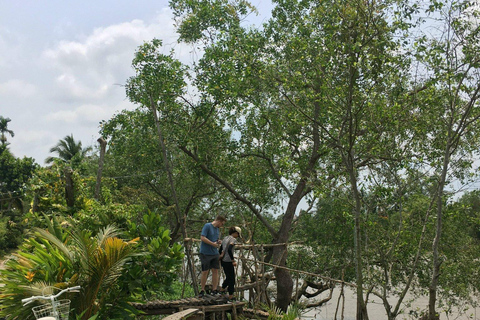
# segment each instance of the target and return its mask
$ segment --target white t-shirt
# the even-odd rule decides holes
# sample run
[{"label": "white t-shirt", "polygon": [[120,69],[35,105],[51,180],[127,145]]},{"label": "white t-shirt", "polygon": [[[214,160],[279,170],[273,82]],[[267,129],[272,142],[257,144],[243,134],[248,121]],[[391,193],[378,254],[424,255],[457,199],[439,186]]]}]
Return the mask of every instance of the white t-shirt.
[{"label": "white t-shirt", "polygon": [[229,235],[225,237],[222,242],[222,252],[224,252],[224,254],[222,260],[224,262],[232,262],[232,261],[228,252],[228,248],[230,244],[235,245],[237,241],[233,236]]}]

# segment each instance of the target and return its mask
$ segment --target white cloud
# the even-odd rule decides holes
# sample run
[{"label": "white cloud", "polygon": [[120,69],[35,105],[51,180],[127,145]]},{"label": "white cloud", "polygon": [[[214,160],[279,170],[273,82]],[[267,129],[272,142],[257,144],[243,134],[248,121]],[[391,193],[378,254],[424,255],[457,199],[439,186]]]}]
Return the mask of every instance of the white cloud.
[{"label": "white cloud", "polygon": [[[104,99],[109,98],[114,85],[123,84],[133,73],[131,64],[136,48],[145,41],[155,38],[163,39],[165,43],[176,43],[176,36],[172,18],[168,10],[164,10],[153,23],[147,23],[141,20],[136,20],[96,29],[89,35],[79,40],[71,41],[62,41],[54,47],[44,51],[43,56],[44,63],[58,73],[55,79],[56,90],[52,92],[59,100],[63,101],[70,98],[79,99],[85,102],[91,99]],[[170,49],[164,48],[166,54]]]},{"label": "white cloud", "polygon": [[[36,43],[25,41],[28,37],[5,32],[0,25],[0,107],[0,115],[10,117],[12,121],[9,126],[15,133],[15,137],[9,140],[11,152],[20,157],[25,155],[35,158],[40,164],[49,154],[49,149],[66,136],[72,134],[86,146],[97,141],[99,121],[110,119],[118,111],[134,108],[126,97],[123,85],[129,77],[134,74],[131,64],[135,51],[139,45],[154,38],[162,39],[164,46],[161,50],[167,55],[174,46],[177,59],[186,62],[191,60],[191,47],[178,44],[172,17],[170,10],[164,9],[152,21],[134,19],[104,27],[92,29],[91,33],[73,36],[68,32],[77,28],[70,16],[60,21],[61,25],[44,26],[42,35],[50,38],[32,38]],[[64,36],[63,41],[53,42],[60,36]]]},{"label": "white cloud", "polygon": [[23,80],[19,79],[12,79],[7,81],[0,84],[0,93],[3,97],[8,96],[13,96],[26,98],[32,96],[38,92],[36,86]]},{"label": "white cloud", "polygon": [[70,110],[62,110],[50,113],[45,116],[45,121],[52,122],[58,122],[63,124],[68,123],[72,124],[77,123],[81,123],[92,126],[97,126],[100,121],[109,117],[112,115],[112,111],[110,107],[100,106],[101,105],[86,104]]},{"label": "white cloud", "polygon": [[3,26],[0,26],[0,67],[6,68],[14,66],[19,64],[19,60],[18,58],[20,50],[20,44],[22,37],[18,34],[14,32]]},{"label": "white cloud", "polygon": [[[22,158],[23,156],[32,157],[36,160],[37,163],[42,164],[44,160],[48,155],[49,149],[55,145],[55,143],[59,140],[52,131],[46,129],[36,130],[30,130],[15,130],[15,136],[9,140],[12,142],[9,146],[12,153],[16,156]],[[55,139],[56,139],[56,142],[52,143]],[[28,150],[28,152],[24,151]]]}]

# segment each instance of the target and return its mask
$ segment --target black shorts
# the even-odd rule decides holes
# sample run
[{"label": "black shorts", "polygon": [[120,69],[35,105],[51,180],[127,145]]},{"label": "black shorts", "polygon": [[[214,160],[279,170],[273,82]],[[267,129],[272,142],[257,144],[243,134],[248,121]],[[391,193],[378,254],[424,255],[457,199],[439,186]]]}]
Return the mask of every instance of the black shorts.
[{"label": "black shorts", "polygon": [[219,254],[215,255],[207,255],[200,253],[199,256],[200,258],[202,271],[207,271],[211,269],[219,269],[220,267],[219,258]]}]

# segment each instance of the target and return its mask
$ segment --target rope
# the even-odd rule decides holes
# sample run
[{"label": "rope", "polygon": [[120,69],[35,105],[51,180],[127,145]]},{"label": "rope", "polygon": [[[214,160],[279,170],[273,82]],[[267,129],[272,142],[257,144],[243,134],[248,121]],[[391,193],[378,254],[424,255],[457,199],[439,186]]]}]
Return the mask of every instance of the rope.
[{"label": "rope", "polygon": [[[262,263],[262,264],[276,268],[284,269],[288,271],[295,272],[319,278],[324,280],[333,282],[335,283],[347,285],[355,288],[358,286],[357,285],[347,282],[323,276],[313,273],[305,271],[299,270],[294,269],[283,266],[272,264],[265,262],[258,262],[257,260],[257,263]],[[254,262],[254,260],[246,258],[244,259],[248,261]]]}]

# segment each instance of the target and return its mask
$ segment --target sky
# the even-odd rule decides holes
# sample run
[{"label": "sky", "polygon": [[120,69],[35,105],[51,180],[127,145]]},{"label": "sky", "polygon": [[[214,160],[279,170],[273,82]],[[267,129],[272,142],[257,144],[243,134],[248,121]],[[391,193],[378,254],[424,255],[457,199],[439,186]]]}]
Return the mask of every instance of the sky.
[{"label": "sky", "polygon": [[[191,61],[194,54],[192,47],[178,43],[173,23],[173,15],[168,7],[168,0],[105,0],[97,1],[85,0],[79,1],[57,0],[0,0],[0,116],[11,119],[7,127],[14,132],[14,137],[7,136],[10,150],[17,158],[31,157],[42,166],[46,158],[56,154],[50,154],[48,150],[70,134],[85,147],[95,145],[99,135],[99,123],[110,118],[121,110],[135,108],[126,98],[123,86],[128,78],[134,75],[131,63],[136,48],[144,42],[157,38],[163,41],[163,53],[167,54],[174,48],[176,58],[185,63]],[[252,17],[252,24],[259,24],[268,17],[271,4],[269,0],[255,0],[251,2],[264,14]]]}]

